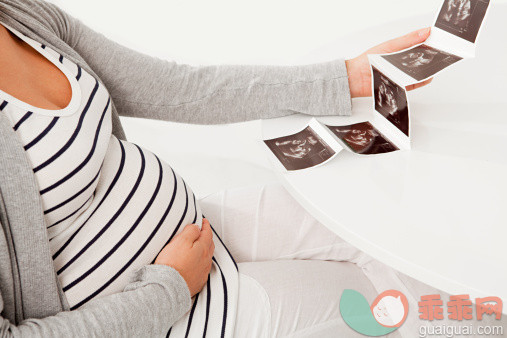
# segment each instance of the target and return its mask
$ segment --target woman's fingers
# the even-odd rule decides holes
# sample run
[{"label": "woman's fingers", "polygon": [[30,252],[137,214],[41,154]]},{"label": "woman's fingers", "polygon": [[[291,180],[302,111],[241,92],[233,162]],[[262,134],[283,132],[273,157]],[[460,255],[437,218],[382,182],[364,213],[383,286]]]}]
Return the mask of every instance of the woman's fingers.
[{"label": "woman's fingers", "polygon": [[205,247],[209,246],[209,243],[212,242],[212,230],[209,222],[207,219],[203,219],[201,229],[199,229],[198,225],[194,224],[189,224],[181,231],[181,236],[192,242],[198,241],[198,240],[208,244]]},{"label": "woman's fingers", "polygon": [[205,218],[202,223],[202,230],[196,224],[190,224],[184,227],[180,233],[164,247],[155,260],[155,264],[160,264],[170,266],[177,270],[184,279],[189,289],[191,296],[197,294],[205,285],[213,263],[212,258],[214,248],[211,227],[208,221]]},{"label": "woman's fingers", "polygon": [[404,36],[388,41],[383,44],[379,46],[384,53],[390,53],[406,49],[413,46],[421,43],[425,41],[429,36],[432,28],[424,28],[419,30],[412,32]]},{"label": "woman's fingers", "polygon": [[186,239],[192,243],[196,241],[200,236],[201,231],[200,231],[199,227],[195,224],[188,224],[183,230],[181,233],[181,236]]},{"label": "woman's fingers", "polygon": [[415,90],[416,89],[420,88],[429,84],[433,81],[433,78],[431,78],[427,80],[416,84],[411,85],[406,87],[407,91]]},{"label": "woman's fingers", "polygon": [[210,246],[209,251],[211,256],[213,255],[215,248],[214,242],[212,240]]},{"label": "woman's fingers", "polygon": [[201,230],[201,233],[204,229],[205,233],[203,241],[205,244],[207,240],[209,243],[208,254],[210,258],[212,257],[214,252],[215,246],[213,239],[213,232],[210,225],[209,221],[207,219],[203,219],[203,230]]},{"label": "woman's fingers", "polygon": [[201,233],[199,238],[198,241],[203,243],[203,247],[208,248],[212,242],[212,238],[213,236],[211,227],[209,222],[207,219],[203,219],[202,224]]}]

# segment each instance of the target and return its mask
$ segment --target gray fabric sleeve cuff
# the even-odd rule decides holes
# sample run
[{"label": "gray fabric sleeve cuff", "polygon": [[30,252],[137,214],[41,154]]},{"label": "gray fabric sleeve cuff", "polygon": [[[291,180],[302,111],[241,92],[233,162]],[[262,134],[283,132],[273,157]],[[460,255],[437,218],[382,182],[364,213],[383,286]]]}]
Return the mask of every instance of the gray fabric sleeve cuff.
[{"label": "gray fabric sleeve cuff", "polygon": [[152,284],[157,284],[163,287],[167,294],[169,299],[167,300],[177,304],[175,308],[185,309],[189,309],[191,305],[191,297],[189,289],[186,282],[179,272],[173,268],[165,265],[157,265],[153,264],[144,266],[133,273],[130,278],[130,283],[124,288],[124,292],[133,290]]}]

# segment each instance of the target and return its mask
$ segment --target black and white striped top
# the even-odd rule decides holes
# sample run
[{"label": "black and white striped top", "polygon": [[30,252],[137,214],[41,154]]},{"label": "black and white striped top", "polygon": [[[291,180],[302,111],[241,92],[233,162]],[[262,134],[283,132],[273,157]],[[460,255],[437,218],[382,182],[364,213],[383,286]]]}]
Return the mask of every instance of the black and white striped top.
[{"label": "black and white striped top", "polygon": [[[72,97],[67,107],[59,110],[50,110],[34,107],[0,90],[0,109],[8,118],[24,146],[39,186],[55,268],[71,309],[76,309],[94,298],[121,292],[129,281],[129,274],[145,265],[152,263],[159,252],[186,224],[202,222],[200,207],[193,193],[180,176],[154,154],[134,144],[119,140],[112,134],[111,99],[107,89],[93,76],[49,47],[41,44],[5,25],[10,30],[58,67],[71,83]],[[238,275],[236,263],[215,233],[215,251],[213,267],[207,285],[201,293],[195,296],[191,310],[168,331],[169,336],[232,336],[236,312],[238,288]]]}]

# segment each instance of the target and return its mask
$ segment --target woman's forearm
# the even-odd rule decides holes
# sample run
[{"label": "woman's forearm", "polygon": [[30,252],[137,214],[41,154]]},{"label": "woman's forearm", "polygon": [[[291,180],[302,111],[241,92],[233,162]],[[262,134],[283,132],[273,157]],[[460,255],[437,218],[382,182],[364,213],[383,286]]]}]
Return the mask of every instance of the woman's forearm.
[{"label": "woman's forearm", "polygon": [[120,336],[141,337],[165,336],[169,328],[190,309],[191,302],[189,290],[185,281],[175,269],[162,265],[151,265],[142,268],[138,271],[132,283],[127,286],[124,292],[108,296],[91,301],[77,310],[61,312],[54,316],[41,319],[29,319],[16,326],[0,316],[0,337],[87,337],[91,336],[104,337]]}]

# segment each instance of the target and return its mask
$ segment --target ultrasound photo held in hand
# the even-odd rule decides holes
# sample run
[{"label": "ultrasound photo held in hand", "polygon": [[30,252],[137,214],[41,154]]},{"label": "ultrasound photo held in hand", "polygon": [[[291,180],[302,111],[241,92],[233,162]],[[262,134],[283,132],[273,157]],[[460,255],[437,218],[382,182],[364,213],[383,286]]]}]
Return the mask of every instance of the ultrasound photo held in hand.
[{"label": "ultrasound photo held in hand", "polygon": [[431,77],[442,70],[463,59],[460,57],[426,45],[421,45],[396,54],[383,55],[382,57],[402,71],[418,81],[422,81]]},{"label": "ultrasound photo held in hand", "polygon": [[321,138],[310,126],[295,134],[268,140],[264,140],[265,144],[270,148],[273,153],[288,171],[297,170],[313,167],[330,159],[336,152],[324,142]]},{"label": "ultrasound photo held in hand", "polygon": [[489,0],[445,0],[444,4],[438,16],[435,26],[450,33],[473,43],[475,43],[479,30],[490,2]]},{"label": "ultrasound photo held in hand", "polygon": [[[371,116],[358,123],[355,117],[353,124],[336,126],[323,124],[313,117],[302,131],[294,134],[264,141],[271,157],[277,161],[276,165],[289,171],[319,166],[329,161],[344,149],[356,154],[367,155],[390,153],[400,150],[411,150],[411,133],[410,116],[407,92],[425,85],[438,73],[466,58],[474,57],[476,47],[475,43],[489,6],[490,0],[442,0],[434,27],[422,29],[403,38],[420,37],[411,44],[402,44],[397,48],[374,48],[360,56],[361,64],[367,59],[371,68],[371,87],[366,89],[362,86],[350,87],[351,98],[373,95],[373,111]],[[354,61],[348,60],[344,63],[348,71],[358,67]],[[342,155],[342,159],[349,155]]]},{"label": "ultrasound photo held in hand", "polygon": [[396,127],[406,135],[409,136],[409,117],[407,96],[405,90],[392,81],[385,75],[376,68],[372,66],[373,74],[375,109]]}]

